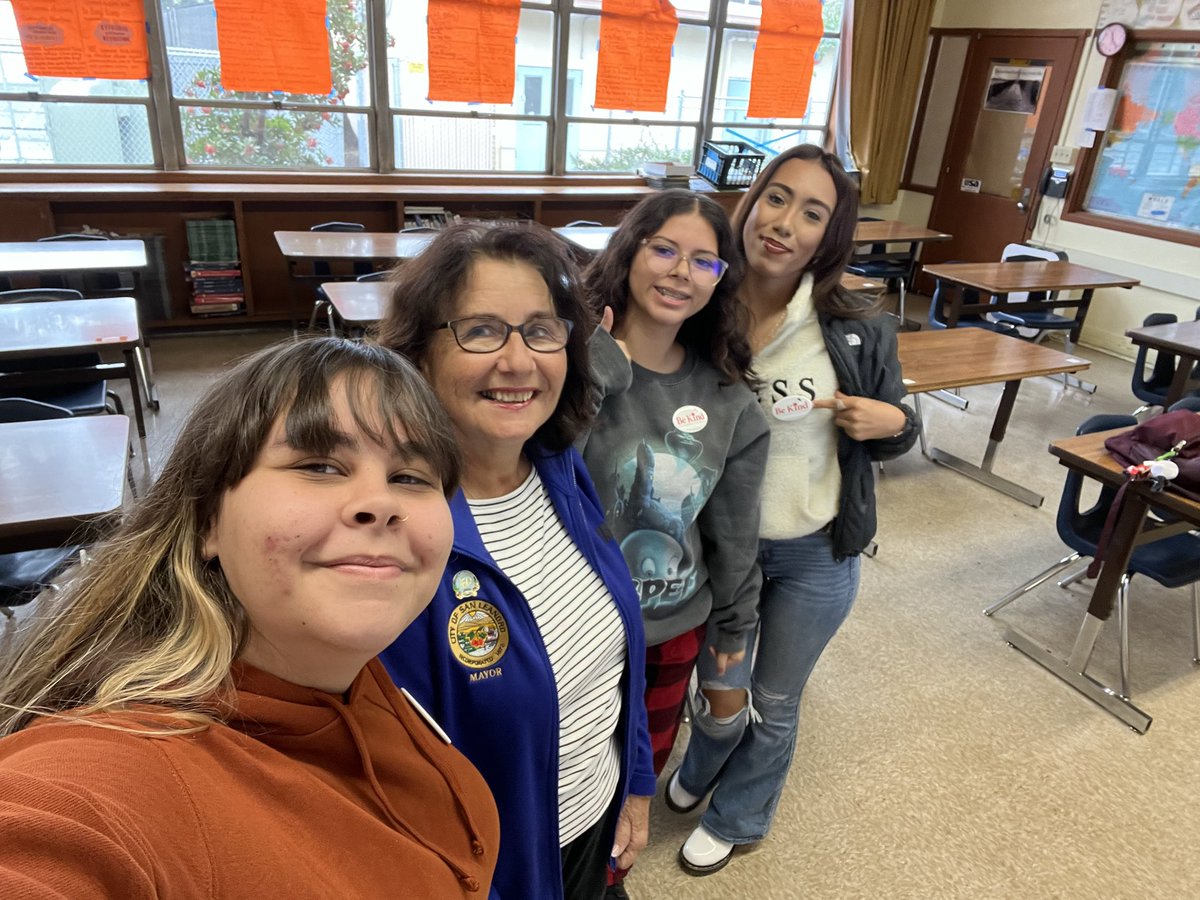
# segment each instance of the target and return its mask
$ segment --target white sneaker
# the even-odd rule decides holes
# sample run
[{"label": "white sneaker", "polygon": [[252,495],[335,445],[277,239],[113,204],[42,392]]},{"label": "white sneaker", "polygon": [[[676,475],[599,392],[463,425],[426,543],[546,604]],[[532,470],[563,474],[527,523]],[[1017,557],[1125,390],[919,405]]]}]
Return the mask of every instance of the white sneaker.
[{"label": "white sneaker", "polygon": [[706,830],[703,825],[699,825],[692,833],[679,851],[679,862],[684,871],[692,875],[701,876],[713,873],[724,867],[730,860],[735,845],[716,837]]},{"label": "white sneaker", "polygon": [[703,796],[697,796],[690,793],[681,787],[679,780],[679,771],[678,769],[669,777],[664,793],[664,799],[668,808],[679,814],[685,814],[694,810],[703,801]]}]

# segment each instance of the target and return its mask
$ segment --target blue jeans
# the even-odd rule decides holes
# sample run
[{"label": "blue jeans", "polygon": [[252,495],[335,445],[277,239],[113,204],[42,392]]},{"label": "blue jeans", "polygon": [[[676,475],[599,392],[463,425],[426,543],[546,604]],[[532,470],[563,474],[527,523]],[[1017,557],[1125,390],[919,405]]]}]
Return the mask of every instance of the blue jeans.
[{"label": "blue jeans", "polygon": [[753,655],[717,677],[711,653],[701,653],[698,669],[701,688],[748,689],[755,714],[753,722],[747,708],[728,720],[715,720],[702,693],[697,696],[690,741],[679,771],[679,784],[697,797],[716,786],[701,823],[712,835],[735,844],[751,843],[766,837],[785,783],[795,748],[802,691],[821,653],[846,618],[858,591],[860,559],[856,556],[835,562],[829,533],[819,532],[801,538],[759,542],[759,559],[763,572],[758,645]]}]

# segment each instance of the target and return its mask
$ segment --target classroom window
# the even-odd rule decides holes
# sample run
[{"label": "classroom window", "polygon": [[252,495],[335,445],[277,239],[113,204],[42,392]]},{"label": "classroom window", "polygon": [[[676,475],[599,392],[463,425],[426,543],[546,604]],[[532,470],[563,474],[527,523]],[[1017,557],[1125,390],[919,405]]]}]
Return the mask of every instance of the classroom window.
[{"label": "classroom window", "polygon": [[1071,211],[1064,218],[1184,243],[1200,244],[1200,41],[1138,41],[1110,74],[1109,83],[1119,91],[1111,128],[1097,136],[1097,145],[1080,165],[1085,188],[1068,201]]},{"label": "classroom window", "polygon": [[11,3],[0,1],[0,165],[152,166],[155,161],[151,133],[148,85],[145,81],[39,77],[28,75]]},{"label": "classroom window", "polygon": [[794,121],[747,118],[755,29],[762,12],[760,0],[673,0],[680,22],[673,44],[665,110],[600,110],[595,104],[601,0],[523,0],[516,42],[515,88],[511,103],[461,103],[429,100],[428,0],[328,0],[333,89],[328,95],[231,91],[222,84],[214,0],[156,0],[149,33],[151,59],[166,61],[166,83],[34,77],[27,75],[10,0],[0,0],[0,166],[64,166],[226,170],[524,173],[632,173],[643,160],[656,159],[694,163],[704,139],[740,140],[770,155],[799,142],[824,140],[837,65],[843,0],[828,0],[823,6],[826,34],[820,45],[807,114]]}]

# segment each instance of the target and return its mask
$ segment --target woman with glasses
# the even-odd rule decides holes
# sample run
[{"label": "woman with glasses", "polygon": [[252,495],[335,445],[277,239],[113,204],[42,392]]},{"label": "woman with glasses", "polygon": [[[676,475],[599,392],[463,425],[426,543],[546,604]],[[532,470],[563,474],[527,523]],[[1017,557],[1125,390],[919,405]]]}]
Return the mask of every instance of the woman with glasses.
[{"label": "woman with glasses", "polygon": [[732,225],[749,268],[739,291],[752,314],[751,342],[760,403],[770,418],[771,444],[766,466],[758,550],[763,575],[757,646],[752,659],[722,669],[704,656],[699,663],[700,690],[687,754],[665,788],[667,805],[679,813],[691,812],[711,790],[710,804],[680,852],[680,863],[689,874],[705,875],[724,867],[736,846],[763,840],[769,830],[795,750],[801,694],[819,656],[848,614],[858,589],[859,555],[873,537],[876,524],[872,460],[891,459],[909,450],[917,435],[916,416],[900,402],[906,393],[901,377],[894,324],[871,303],[839,286],[850,255],[858,205],[857,188],[835,157],[810,144],[782,152],[762,172],[735,209]]},{"label": "woman with glasses", "polygon": [[611,339],[600,331],[592,341],[593,365],[605,397],[583,451],[612,532],[621,547],[638,591],[647,644],[645,696],[656,775],[664,768],[674,743],[690,676],[702,651],[719,671],[743,658],[755,622],[760,578],[756,560],[759,496],[768,445],[768,424],[753,392],[745,314],[736,296],[743,268],[725,211],[714,200],[683,190],[668,190],[648,197],[633,208],[585,273],[585,285],[593,311],[611,310]]},{"label": "woman with glasses", "polygon": [[585,340],[594,325],[580,297],[575,268],[563,243],[542,227],[513,224],[452,226],[394,274],[392,312],[381,324],[378,340],[418,363],[449,413],[464,460],[460,490],[451,500],[455,544],[438,593],[427,611],[381,656],[393,679],[429,709],[487,780],[500,811],[501,845],[494,885],[502,898],[599,898],[610,858],[628,866],[646,842],[648,800],[655,788],[642,702],[644,641],[637,601],[620,550],[604,530],[604,513],[573,443],[595,408]]}]

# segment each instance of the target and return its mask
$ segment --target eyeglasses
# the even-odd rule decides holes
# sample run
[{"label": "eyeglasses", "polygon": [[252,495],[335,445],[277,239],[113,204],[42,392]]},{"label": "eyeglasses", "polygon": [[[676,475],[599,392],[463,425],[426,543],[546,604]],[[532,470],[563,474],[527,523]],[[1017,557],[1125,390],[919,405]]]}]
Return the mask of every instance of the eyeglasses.
[{"label": "eyeglasses", "polygon": [[643,239],[640,243],[645,250],[648,267],[657,274],[666,274],[674,270],[681,256],[688,264],[691,277],[697,284],[712,285],[718,283],[728,268],[728,263],[714,255],[703,253],[690,256],[683,254],[674,244],[658,239]]},{"label": "eyeglasses", "polygon": [[532,351],[546,353],[558,351],[566,346],[574,324],[571,320],[559,317],[539,317],[518,325],[512,325],[496,317],[481,316],[463,318],[448,322],[439,327],[451,330],[459,347],[468,353],[490,353],[501,349],[508,341],[513,332],[520,334],[526,346]]}]

